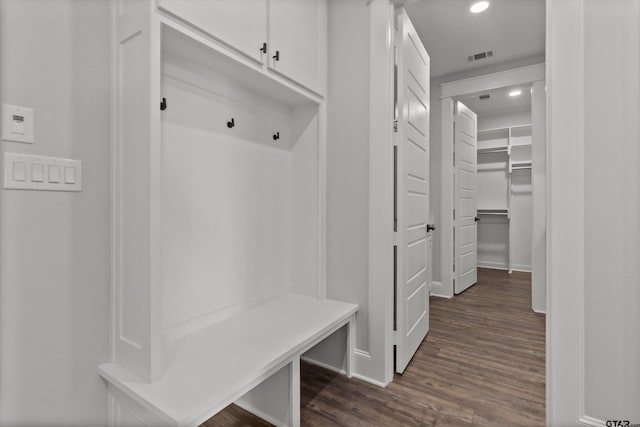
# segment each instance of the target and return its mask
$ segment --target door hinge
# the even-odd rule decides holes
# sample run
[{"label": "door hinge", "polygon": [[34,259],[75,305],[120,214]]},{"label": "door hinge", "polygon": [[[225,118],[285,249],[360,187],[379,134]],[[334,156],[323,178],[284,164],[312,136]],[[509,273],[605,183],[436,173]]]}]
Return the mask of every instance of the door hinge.
[{"label": "door hinge", "polygon": [[393,129],[394,133],[397,133],[398,131],[398,120],[394,120],[393,123]]}]

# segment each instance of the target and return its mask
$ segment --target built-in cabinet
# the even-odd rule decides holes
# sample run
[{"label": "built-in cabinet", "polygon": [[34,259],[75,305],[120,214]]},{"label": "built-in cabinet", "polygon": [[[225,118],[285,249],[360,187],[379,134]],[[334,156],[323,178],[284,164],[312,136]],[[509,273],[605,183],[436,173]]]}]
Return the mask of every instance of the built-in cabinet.
[{"label": "built-in cabinet", "polygon": [[193,0],[159,0],[159,6],[161,10],[190,24],[241,54],[267,67],[270,72],[276,73],[318,94],[324,94],[324,85],[322,79],[324,72],[326,14],[326,2],[314,0],[220,0],[211,1]]},{"label": "built-in cabinet", "polygon": [[[112,22],[114,43],[113,237],[112,360],[100,366],[100,374],[107,380],[116,426],[125,410],[137,415],[143,425],[190,425],[203,422],[225,402],[230,403],[268,377],[271,382],[291,385],[273,393],[263,384],[256,401],[263,402],[265,394],[288,403],[290,420],[273,422],[298,424],[299,360],[302,354],[339,327],[355,324],[356,305],[326,300],[324,264],[325,101],[323,95],[326,84],[327,0],[223,0],[209,1],[173,0],[145,1],[117,0],[113,9]],[[210,378],[197,385],[192,378]],[[317,312],[305,321],[305,313]],[[348,346],[347,361],[354,349]]]},{"label": "built-in cabinet", "polygon": [[478,131],[477,165],[478,195],[477,199],[478,225],[478,267],[531,271],[532,188],[531,183],[532,152],[531,125],[516,126],[482,130]]}]

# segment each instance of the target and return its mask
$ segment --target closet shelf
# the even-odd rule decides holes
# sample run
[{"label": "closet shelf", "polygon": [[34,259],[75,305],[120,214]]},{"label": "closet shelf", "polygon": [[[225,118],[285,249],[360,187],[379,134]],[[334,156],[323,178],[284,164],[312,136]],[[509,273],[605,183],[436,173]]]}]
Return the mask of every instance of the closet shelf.
[{"label": "closet shelf", "polygon": [[485,154],[500,153],[504,153],[509,154],[509,147],[507,146],[499,146],[495,147],[477,148],[477,154]]},{"label": "closet shelf", "polygon": [[510,210],[508,209],[477,209],[477,214],[479,215],[496,216],[506,216],[508,219],[510,216]]},{"label": "closet shelf", "polygon": [[518,170],[531,170],[532,168],[532,162],[530,161],[523,161],[519,162],[511,162],[510,165],[510,172],[512,172]]}]

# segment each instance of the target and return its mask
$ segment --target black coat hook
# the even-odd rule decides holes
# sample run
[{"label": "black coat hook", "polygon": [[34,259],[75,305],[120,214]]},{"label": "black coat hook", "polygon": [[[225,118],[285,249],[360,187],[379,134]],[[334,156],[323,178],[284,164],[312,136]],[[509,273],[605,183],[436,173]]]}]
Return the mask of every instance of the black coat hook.
[{"label": "black coat hook", "polygon": [[273,140],[276,141],[280,139],[280,135],[279,132],[276,132],[273,136]]},{"label": "black coat hook", "polygon": [[227,127],[229,128],[233,128],[235,125],[235,121],[233,117],[231,120],[227,122]]}]

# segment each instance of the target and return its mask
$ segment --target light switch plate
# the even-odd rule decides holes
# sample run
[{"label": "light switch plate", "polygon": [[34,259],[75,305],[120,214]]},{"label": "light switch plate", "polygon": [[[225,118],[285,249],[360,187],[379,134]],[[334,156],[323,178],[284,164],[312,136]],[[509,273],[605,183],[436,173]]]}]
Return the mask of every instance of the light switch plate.
[{"label": "light switch plate", "polygon": [[67,159],[4,152],[4,189],[29,190],[60,191],[72,191],[77,192],[82,191],[82,165],[80,160]]},{"label": "light switch plate", "polygon": [[2,104],[2,139],[9,141],[25,143],[34,143],[34,109],[7,104]]}]

